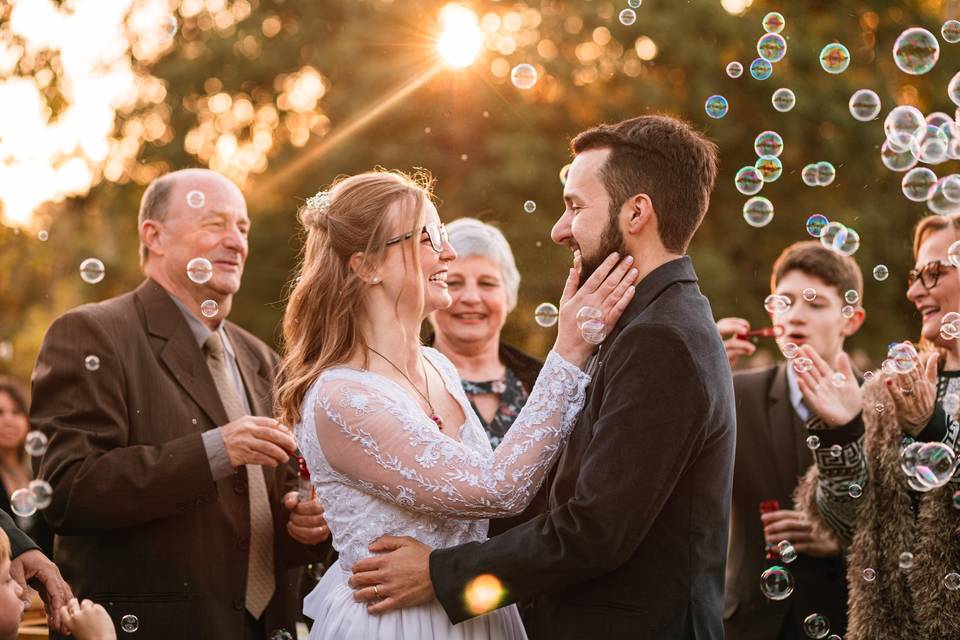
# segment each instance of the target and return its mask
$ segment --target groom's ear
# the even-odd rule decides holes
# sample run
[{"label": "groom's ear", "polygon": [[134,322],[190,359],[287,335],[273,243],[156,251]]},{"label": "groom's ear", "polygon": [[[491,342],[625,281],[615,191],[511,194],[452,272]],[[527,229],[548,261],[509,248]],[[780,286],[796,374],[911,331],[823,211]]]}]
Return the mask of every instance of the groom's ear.
[{"label": "groom's ear", "polygon": [[628,234],[635,235],[641,232],[651,224],[655,229],[657,225],[656,217],[651,198],[647,194],[641,193],[629,198],[625,204],[626,214],[625,226]]},{"label": "groom's ear", "polygon": [[369,283],[375,278],[377,269],[372,265],[363,252],[356,252],[350,256],[349,264],[351,269],[361,280]]}]

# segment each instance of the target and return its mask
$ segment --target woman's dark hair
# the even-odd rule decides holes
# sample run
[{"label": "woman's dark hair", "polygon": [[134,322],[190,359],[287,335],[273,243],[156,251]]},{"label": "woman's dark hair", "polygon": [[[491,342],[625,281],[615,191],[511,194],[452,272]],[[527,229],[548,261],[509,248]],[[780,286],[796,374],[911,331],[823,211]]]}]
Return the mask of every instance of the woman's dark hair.
[{"label": "woman's dark hair", "polygon": [[[13,402],[19,411],[27,416],[29,412],[29,398],[25,387],[17,379],[7,376],[0,376],[0,394],[6,394]],[[18,448],[18,458],[22,463],[26,458],[26,451],[22,446]]]}]

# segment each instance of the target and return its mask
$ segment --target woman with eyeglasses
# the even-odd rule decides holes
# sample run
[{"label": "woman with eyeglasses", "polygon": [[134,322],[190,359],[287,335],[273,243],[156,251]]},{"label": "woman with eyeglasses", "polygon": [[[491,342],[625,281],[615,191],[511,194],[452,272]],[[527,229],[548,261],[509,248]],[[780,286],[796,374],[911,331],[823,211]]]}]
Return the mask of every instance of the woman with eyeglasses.
[{"label": "woman with eyeglasses", "polygon": [[[915,230],[913,248],[915,267],[909,274],[907,296],[921,315],[919,354],[910,347],[897,349],[881,372],[856,392],[832,384],[834,373],[821,359],[802,349],[815,362],[811,371],[798,375],[805,402],[823,419],[808,423],[809,434],[816,437],[815,464],[797,490],[798,508],[805,510],[817,527],[833,532],[848,548],[849,615],[846,640],[899,640],[905,637],[960,638],[960,473],[950,465],[950,452],[956,452],[960,427],[956,414],[960,400],[960,345],[942,321],[947,313],[960,311],[960,276],[948,260],[948,248],[960,238],[960,216],[930,216],[922,219]],[[924,465],[926,459],[943,465],[943,469]]]},{"label": "woman with eyeglasses", "polygon": [[[329,190],[310,199],[299,215],[306,232],[304,254],[284,318],[285,353],[279,374],[278,411],[283,422],[296,425],[297,438],[340,557],[305,601],[304,613],[315,621],[309,638],[383,638],[517,639],[526,637],[516,607],[505,607],[453,627],[439,602],[373,615],[356,599],[346,579],[357,561],[373,555],[368,546],[383,535],[409,536],[436,548],[487,539],[488,518],[515,515],[526,507],[576,422],[590,377],[582,371],[595,347],[585,341],[576,325],[576,311],[587,305],[601,309],[608,327],[614,324],[632,297],[637,271],[614,254],[578,289],[579,271],[571,268],[560,303],[558,338],[526,403],[499,447],[493,450],[452,363],[437,350],[420,345],[420,329],[425,317],[452,304],[447,282],[448,266],[456,258],[426,184],[397,173],[377,171],[338,180]],[[377,585],[367,589],[371,598],[391,598]]]}]

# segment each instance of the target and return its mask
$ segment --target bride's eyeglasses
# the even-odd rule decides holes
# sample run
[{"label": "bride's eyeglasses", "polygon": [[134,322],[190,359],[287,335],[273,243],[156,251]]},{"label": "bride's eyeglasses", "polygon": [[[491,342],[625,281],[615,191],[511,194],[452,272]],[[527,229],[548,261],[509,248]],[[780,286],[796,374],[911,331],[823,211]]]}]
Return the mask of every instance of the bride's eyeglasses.
[{"label": "bride's eyeglasses", "polygon": [[442,253],[444,244],[449,240],[447,232],[443,223],[431,223],[425,225],[420,232],[410,232],[390,239],[385,242],[385,246],[389,246],[407,240],[419,234],[425,233],[428,235],[433,251],[437,253]]}]

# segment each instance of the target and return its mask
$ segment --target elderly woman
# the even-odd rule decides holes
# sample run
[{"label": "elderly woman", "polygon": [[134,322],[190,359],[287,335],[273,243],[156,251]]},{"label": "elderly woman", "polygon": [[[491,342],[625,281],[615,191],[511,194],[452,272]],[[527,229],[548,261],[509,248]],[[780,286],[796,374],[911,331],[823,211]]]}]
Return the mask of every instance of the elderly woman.
[{"label": "elderly woman", "polygon": [[[918,357],[909,347],[895,355],[896,364],[866,383],[861,394],[851,374],[838,386],[832,368],[804,346],[801,350],[815,362],[813,367],[797,376],[804,400],[823,420],[808,425],[811,434],[819,439],[816,462],[798,489],[798,507],[808,513],[816,527],[830,531],[848,546],[849,621],[846,640],[899,640],[907,636],[919,638],[960,638],[960,475],[940,486],[933,476],[909,475],[911,443],[941,443],[956,452],[960,427],[956,418],[960,381],[960,342],[940,329],[945,314],[960,310],[960,277],[948,258],[948,248],[960,238],[960,217],[930,216],[921,220],[914,235],[915,268],[909,273],[907,297],[921,315],[921,352]],[[836,366],[850,374],[849,364],[842,355]]]},{"label": "elderly woman", "polygon": [[[501,342],[500,335],[508,314],[516,307],[520,278],[510,246],[501,232],[494,227],[472,218],[461,218],[446,226],[450,242],[459,257],[449,265],[447,282],[453,302],[450,307],[435,312],[429,319],[434,331],[433,346],[451,360],[460,374],[464,389],[494,448],[498,446],[523,406],[540,372],[542,362]],[[491,536],[544,509],[545,501],[542,495],[537,497],[524,514],[515,518],[491,521]]]}]

